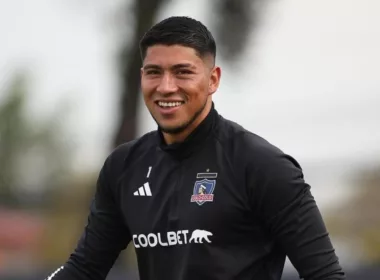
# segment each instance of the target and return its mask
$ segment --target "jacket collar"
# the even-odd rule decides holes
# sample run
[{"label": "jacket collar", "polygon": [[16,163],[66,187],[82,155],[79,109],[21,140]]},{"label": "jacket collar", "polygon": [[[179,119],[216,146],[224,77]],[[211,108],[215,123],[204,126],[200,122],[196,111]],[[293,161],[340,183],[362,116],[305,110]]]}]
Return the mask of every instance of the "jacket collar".
[{"label": "jacket collar", "polygon": [[215,108],[213,102],[211,109],[209,113],[206,117],[194,130],[183,142],[167,145],[164,140],[163,135],[160,129],[158,128],[159,147],[165,152],[178,159],[185,158],[189,156],[194,152],[202,147],[203,145],[208,139],[216,125],[218,114]]}]

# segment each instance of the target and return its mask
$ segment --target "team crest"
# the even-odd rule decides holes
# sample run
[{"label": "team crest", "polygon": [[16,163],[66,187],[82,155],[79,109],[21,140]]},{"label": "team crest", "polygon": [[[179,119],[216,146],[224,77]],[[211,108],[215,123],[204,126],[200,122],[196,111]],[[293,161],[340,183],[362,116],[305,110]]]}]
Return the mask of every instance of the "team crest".
[{"label": "team crest", "polygon": [[195,182],[194,188],[193,190],[193,194],[191,197],[191,202],[195,202],[199,205],[201,205],[205,203],[206,202],[212,202],[214,198],[214,194],[213,193],[215,188],[216,182],[215,180],[203,179]]}]

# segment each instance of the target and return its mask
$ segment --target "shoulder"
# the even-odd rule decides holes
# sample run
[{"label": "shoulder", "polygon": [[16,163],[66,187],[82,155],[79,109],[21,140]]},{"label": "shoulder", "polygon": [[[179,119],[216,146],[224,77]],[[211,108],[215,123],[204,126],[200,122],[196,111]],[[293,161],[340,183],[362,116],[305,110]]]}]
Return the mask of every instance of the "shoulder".
[{"label": "shoulder", "polygon": [[227,146],[234,147],[236,152],[241,154],[243,156],[248,154],[252,156],[254,153],[256,156],[267,155],[272,155],[282,153],[282,151],[276,146],[261,136],[250,131],[245,128],[241,125],[233,121],[226,119],[219,115],[219,120],[218,125],[215,132],[217,138],[222,144]]},{"label": "shoulder", "polygon": [[131,160],[135,160],[139,157],[143,156],[147,153],[152,149],[156,147],[157,131],[152,131],[140,137],[128,142],[122,144],[113,149],[107,157],[105,161],[104,165],[108,172],[117,173],[121,172],[125,166],[126,162]]},{"label": "shoulder", "polygon": [[225,119],[222,123],[223,131],[220,137],[225,140],[226,146],[233,147],[229,153],[229,157],[234,159],[234,163],[235,171],[239,173],[244,180],[247,189],[247,193],[252,205],[259,213],[263,213],[267,217],[273,217],[278,211],[291,203],[307,190],[311,187],[305,182],[303,173],[300,165],[293,157],[282,150],[262,137],[245,129],[239,125]]},{"label": "shoulder", "polygon": [[280,148],[263,137],[248,130],[239,124],[230,120],[224,118],[220,115],[220,122],[216,133],[219,140],[239,162],[244,163],[244,165],[250,168],[250,172],[257,170],[261,172],[268,171],[279,172],[282,170],[297,169],[301,168],[298,162],[291,156],[280,149]]}]

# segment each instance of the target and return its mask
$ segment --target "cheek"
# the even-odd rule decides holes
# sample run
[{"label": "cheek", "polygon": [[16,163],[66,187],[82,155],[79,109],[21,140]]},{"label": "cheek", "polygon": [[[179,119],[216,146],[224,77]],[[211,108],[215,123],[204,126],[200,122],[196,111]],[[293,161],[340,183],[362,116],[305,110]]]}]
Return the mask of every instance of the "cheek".
[{"label": "cheek", "polygon": [[189,99],[194,101],[196,100],[200,102],[206,98],[207,98],[209,90],[208,89],[208,81],[202,80],[187,80],[189,81],[182,82],[180,86],[181,87],[182,87],[187,94]]},{"label": "cheek", "polygon": [[147,99],[152,96],[155,91],[155,87],[152,82],[148,81],[145,81],[141,83],[141,91],[143,95],[144,99]]}]

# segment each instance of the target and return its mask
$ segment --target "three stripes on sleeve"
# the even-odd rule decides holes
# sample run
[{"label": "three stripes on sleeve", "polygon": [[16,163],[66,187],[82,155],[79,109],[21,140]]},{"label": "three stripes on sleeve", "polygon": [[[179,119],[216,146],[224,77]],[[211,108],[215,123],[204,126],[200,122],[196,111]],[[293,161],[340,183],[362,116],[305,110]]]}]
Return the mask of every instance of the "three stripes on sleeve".
[{"label": "three stripes on sleeve", "polygon": [[55,271],[49,276],[44,280],[53,280],[54,278],[58,273],[59,272],[63,270],[65,268],[62,266]]}]

